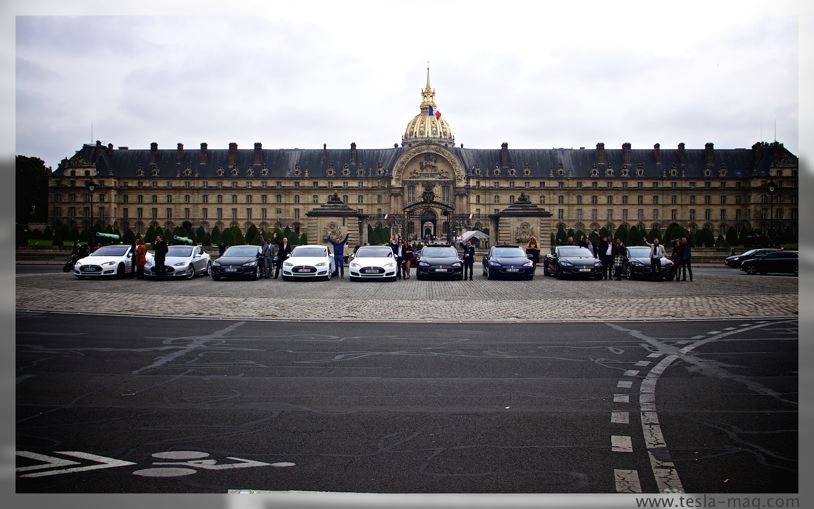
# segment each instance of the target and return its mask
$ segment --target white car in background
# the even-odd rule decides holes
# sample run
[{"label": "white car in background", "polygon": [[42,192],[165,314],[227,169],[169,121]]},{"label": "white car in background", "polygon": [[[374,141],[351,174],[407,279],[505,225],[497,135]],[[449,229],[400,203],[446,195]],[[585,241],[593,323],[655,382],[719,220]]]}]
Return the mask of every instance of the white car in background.
[{"label": "white car in background", "polygon": [[110,245],[101,247],[93,252],[89,256],[79,259],[74,266],[74,274],[77,278],[82,279],[86,277],[123,277],[127,274],[133,274],[133,269],[131,245]]},{"label": "white car in background", "polygon": [[[165,272],[164,277],[193,279],[197,275],[209,275],[211,271],[211,259],[209,254],[205,252],[201,246],[179,245],[168,246],[168,252],[165,259]],[[148,277],[156,277],[154,257],[150,256],[145,266],[144,275]]]},{"label": "white car in background", "polygon": [[323,278],[330,280],[335,269],[335,262],[333,256],[326,246],[322,245],[301,245],[294,248],[287,259],[283,262],[282,280]]},{"label": "white car in background", "polygon": [[349,267],[349,277],[350,281],[355,281],[363,279],[375,279],[395,281],[397,278],[397,264],[391,247],[387,246],[362,246],[357,249],[350,262]]}]

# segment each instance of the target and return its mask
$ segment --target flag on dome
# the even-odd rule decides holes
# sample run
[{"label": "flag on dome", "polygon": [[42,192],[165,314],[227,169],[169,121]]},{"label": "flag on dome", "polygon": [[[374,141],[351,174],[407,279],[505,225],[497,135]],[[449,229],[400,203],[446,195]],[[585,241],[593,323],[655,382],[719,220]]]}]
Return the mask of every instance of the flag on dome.
[{"label": "flag on dome", "polygon": [[428,108],[428,116],[434,116],[433,110],[433,106],[431,105],[429,105]]},{"label": "flag on dome", "polygon": [[440,111],[436,110],[435,112],[435,116],[437,120],[440,119],[441,115]]}]

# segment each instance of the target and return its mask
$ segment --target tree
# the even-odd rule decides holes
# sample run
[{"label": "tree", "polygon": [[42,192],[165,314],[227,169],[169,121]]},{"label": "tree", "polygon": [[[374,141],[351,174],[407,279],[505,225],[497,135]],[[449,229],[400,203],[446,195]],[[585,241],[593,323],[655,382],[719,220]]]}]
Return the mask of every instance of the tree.
[{"label": "tree", "polygon": [[715,242],[716,247],[728,247],[729,245],[723,235],[719,234],[719,235]]},{"label": "tree", "polygon": [[[254,224],[250,224],[250,225],[247,229],[246,233],[245,238],[246,243],[251,244],[256,244],[255,240],[258,236],[258,230]],[[261,240],[261,246],[262,244],[262,238]]]},{"label": "tree", "polygon": [[307,232],[303,232],[300,237],[300,241],[299,244],[302,245],[308,244],[308,239]]},{"label": "tree", "polygon": [[69,228],[67,224],[63,223],[56,230],[54,236],[54,245],[61,247],[65,241],[71,240],[71,233]]},{"label": "tree", "polygon": [[47,221],[48,191],[48,179],[49,171],[42,160],[36,157],[30,157],[17,155],[15,161],[16,195],[16,203],[15,218],[17,223],[26,224],[30,222],[43,222]]},{"label": "tree", "polygon": [[196,233],[195,239],[197,243],[205,245],[209,245],[204,243],[204,240],[206,236],[206,233],[202,225],[197,228]]},{"label": "tree", "polygon": [[620,239],[627,245],[629,240],[629,231],[626,225],[622,224],[616,230],[614,233],[613,240]]},{"label": "tree", "polygon": [[234,226],[229,229],[231,231],[233,244],[231,245],[247,244],[247,243],[239,227]]},{"label": "tree", "polygon": [[128,228],[127,228],[124,233],[122,239],[123,237],[123,243],[126,244],[132,244],[135,240],[135,236],[133,232]]},{"label": "tree", "polygon": [[707,226],[697,233],[695,241],[696,246],[713,247],[715,242],[715,238],[711,230]]},{"label": "tree", "polygon": [[200,242],[204,246],[211,246],[212,242],[210,233],[206,232]]},{"label": "tree", "polygon": [[150,244],[152,244],[155,237],[156,233],[155,227],[151,224],[146,231],[144,235],[144,239],[145,243]]},{"label": "tree", "polygon": [[741,242],[739,242],[738,234],[734,227],[729,227],[726,233],[726,241],[728,245],[732,246],[737,245]]},{"label": "tree", "polygon": [[228,246],[234,245],[233,236],[231,228],[226,228],[220,235],[220,242]]},{"label": "tree", "polygon": [[559,226],[557,230],[556,237],[557,244],[561,245],[565,243],[567,239],[567,235],[562,226]]}]

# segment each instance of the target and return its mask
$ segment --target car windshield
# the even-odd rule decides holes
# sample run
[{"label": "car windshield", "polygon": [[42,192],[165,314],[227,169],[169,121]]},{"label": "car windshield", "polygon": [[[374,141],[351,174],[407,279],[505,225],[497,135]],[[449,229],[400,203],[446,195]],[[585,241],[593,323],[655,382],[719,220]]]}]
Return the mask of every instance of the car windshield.
[{"label": "car windshield", "polygon": [[252,257],[258,255],[258,248],[254,247],[229,247],[224,253],[223,257]]},{"label": "car windshield", "polygon": [[127,251],[129,247],[122,245],[120,246],[105,246],[100,248],[93,252],[90,256],[96,256],[117,257],[124,256]]},{"label": "car windshield", "polygon": [[422,251],[422,257],[429,258],[452,257],[457,257],[457,249],[450,247],[435,247],[427,246]]},{"label": "car windshield", "polygon": [[371,247],[367,248],[361,248],[356,252],[356,257],[360,258],[367,257],[387,257],[392,255],[392,250],[388,247]]},{"label": "car windshield", "polygon": [[740,255],[738,256],[744,256],[751,255],[757,252],[759,250],[755,249],[754,249],[747,251],[743,253]]},{"label": "car windshield", "polygon": [[586,248],[578,247],[572,248],[570,247],[565,249],[560,249],[560,256],[569,257],[593,257],[593,254]]},{"label": "car windshield", "polygon": [[628,249],[630,257],[639,258],[644,258],[649,256],[650,250],[649,248],[630,248]]},{"label": "car windshield", "polygon": [[294,248],[291,254],[292,257],[323,257],[327,256],[326,248],[312,247],[305,247],[302,246]]},{"label": "car windshield", "polygon": [[508,248],[494,248],[492,252],[492,257],[521,257],[525,258],[526,256],[522,249],[515,247],[510,247]]},{"label": "car windshield", "polygon": [[193,248],[188,246],[169,246],[167,256],[172,257],[187,257],[191,256]]}]

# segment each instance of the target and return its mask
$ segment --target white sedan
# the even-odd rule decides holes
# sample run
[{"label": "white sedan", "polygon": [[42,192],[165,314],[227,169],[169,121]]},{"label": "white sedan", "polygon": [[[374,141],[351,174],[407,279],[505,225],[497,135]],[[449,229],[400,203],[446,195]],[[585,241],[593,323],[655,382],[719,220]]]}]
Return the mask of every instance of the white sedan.
[{"label": "white sedan", "polygon": [[107,276],[122,277],[126,274],[133,274],[133,269],[131,245],[109,245],[101,247],[93,252],[89,256],[79,259],[74,266],[74,274],[77,278],[82,279],[86,277],[102,277]]},{"label": "white sedan", "polygon": [[392,249],[388,246],[363,246],[358,248],[349,265],[349,277],[350,281],[354,281],[364,279],[388,279],[394,282],[397,278],[397,264]]},{"label": "white sedan", "polygon": [[282,274],[283,280],[300,279],[323,278],[330,280],[333,272],[335,271],[335,262],[333,256],[326,246],[320,245],[302,245],[294,248],[288,258],[284,261]]},{"label": "white sedan", "polygon": [[[210,255],[204,251],[201,246],[177,245],[173,245],[168,247],[168,252],[165,259],[165,270],[164,277],[168,277],[192,279],[197,275],[210,275],[211,263]],[[154,257],[150,257],[145,266],[144,275],[148,277],[153,277],[158,276],[155,270],[155,262]]]}]

